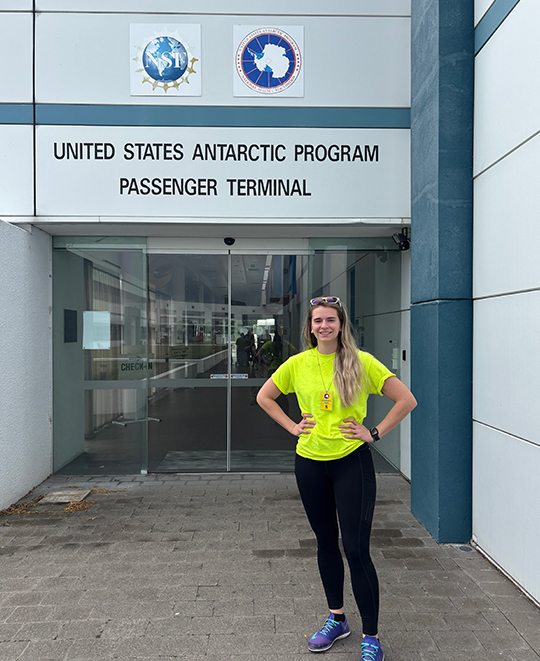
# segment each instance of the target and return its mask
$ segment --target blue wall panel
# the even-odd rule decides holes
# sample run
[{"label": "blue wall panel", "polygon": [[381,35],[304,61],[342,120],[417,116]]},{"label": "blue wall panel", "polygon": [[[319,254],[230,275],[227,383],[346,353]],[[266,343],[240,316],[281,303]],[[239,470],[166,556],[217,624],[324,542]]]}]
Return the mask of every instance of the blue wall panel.
[{"label": "blue wall panel", "polygon": [[472,369],[472,243],[473,212],[472,145],[474,76],[474,0],[412,0],[411,195],[412,199],[411,328],[411,384],[419,405],[412,415],[411,482],[412,511],[439,542],[467,542],[471,535],[472,408],[471,391]]},{"label": "blue wall panel", "polygon": [[411,307],[411,337],[415,339],[411,351],[411,378],[415,395],[419,403],[412,416],[411,435],[411,450],[413,458],[411,469],[411,507],[414,514],[427,528],[437,541],[444,543],[468,542],[471,536],[472,488],[472,420],[471,416],[472,398],[472,300],[455,300],[418,304]]}]

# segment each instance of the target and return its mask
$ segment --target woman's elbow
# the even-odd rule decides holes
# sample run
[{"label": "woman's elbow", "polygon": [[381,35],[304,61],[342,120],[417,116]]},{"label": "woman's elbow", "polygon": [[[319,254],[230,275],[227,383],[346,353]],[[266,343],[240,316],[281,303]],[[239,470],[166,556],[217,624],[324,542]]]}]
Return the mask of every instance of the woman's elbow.
[{"label": "woman's elbow", "polygon": [[270,399],[261,389],[257,394],[256,399],[257,403],[261,408],[265,409],[265,405],[268,401]]},{"label": "woman's elbow", "polygon": [[417,405],[417,401],[413,394],[411,393],[409,393],[408,402],[409,412],[411,412]]}]

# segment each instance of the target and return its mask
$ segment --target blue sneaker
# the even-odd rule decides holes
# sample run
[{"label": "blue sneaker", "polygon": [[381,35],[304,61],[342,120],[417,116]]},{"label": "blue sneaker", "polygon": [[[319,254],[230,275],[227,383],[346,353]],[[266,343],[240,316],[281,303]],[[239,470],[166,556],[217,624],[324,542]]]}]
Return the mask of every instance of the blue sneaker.
[{"label": "blue sneaker", "polygon": [[310,638],[308,645],[308,649],[313,652],[323,652],[331,648],[335,641],[349,636],[351,632],[346,619],[342,622],[333,619],[332,613],[330,613],[322,628]]},{"label": "blue sneaker", "polygon": [[379,641],[376,637],[366,635],[363,639],[362,644],[362,648],[361,661],[383,661],[384,657],[384,653],[381,645]]}]

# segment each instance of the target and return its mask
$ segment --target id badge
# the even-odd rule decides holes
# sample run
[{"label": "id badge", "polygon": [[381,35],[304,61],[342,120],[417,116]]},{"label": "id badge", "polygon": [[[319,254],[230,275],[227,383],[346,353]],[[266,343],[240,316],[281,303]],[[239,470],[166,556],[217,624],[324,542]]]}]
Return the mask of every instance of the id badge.
[{"label": "id badge", "polygon": [[326,391],[321,391],[321,402],[320,406],[321,410],[326,411],[332,411],[333,409],[332,392]]}]

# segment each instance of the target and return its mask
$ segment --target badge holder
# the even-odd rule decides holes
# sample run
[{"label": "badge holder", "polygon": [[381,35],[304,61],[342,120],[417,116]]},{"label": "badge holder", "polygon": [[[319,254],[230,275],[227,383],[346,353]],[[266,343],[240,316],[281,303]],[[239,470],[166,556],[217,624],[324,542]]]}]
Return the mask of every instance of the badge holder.
[{"label": "badge holder", "polygon": [[321,395],[320,406],[321,410],[326,411],[333,411],[333,405],[332,392],[328,391],[321,391]]}]

